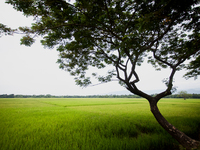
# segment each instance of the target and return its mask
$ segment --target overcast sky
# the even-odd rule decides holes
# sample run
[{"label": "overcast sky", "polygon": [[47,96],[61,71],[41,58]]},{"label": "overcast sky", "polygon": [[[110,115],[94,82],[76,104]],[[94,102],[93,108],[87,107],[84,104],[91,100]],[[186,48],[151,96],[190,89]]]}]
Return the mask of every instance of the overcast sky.
[{"label": "overcast sky", "polygon": [[[75,84],[73,77],[67,72],[63,70],[59,69],[59,66],[56,62],[58,58],[58,53],[55,48],[54,50],[45,49],[40,43],[38,38],[37,42],[30,47],[27,47],[20,45],[20,39],[21,35],[16,35],[12,36],[4,36],[0,38],[0,94],[34,94],[69,95],[86,95],[109,94],[114,93],[115,95],[117,91],[127,91],[117,83],[119,82],[113,82],[85,88],[81,88]],[[159,71],[155,71],[149,64],[145,64],[138,68],[139,75],[141,80],[139,84],[138,82],[138,87],[142,90],[149,92],[155,90],[162,90],[166,87],[161,81],[169,76],[169,70]],[[5,4],[4,0],[0,0],[0,22],[13,28],[17,28],[19,26],[27,26],[31,24],[32,19],[24,17],[21,13],[14,10],[11,5]],[[196,90],[200,90],[200,79],[195,80],[193,79],[186,80],[182,77],[185,71],[181,71],[176,74],[175,79],[174,85],[178,87],[178,91],[192,89]]]}]

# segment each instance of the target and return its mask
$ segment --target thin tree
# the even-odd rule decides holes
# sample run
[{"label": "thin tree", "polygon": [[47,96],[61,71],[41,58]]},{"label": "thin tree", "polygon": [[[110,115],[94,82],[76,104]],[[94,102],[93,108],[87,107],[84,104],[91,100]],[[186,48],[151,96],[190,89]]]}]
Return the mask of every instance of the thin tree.
[{"label": "thin tree", "polygon": [[[157,106],[158,101],[162,98],[172,93],[173,89],[173,79],[176,72],[186,67],[190,71],[184,76],[189,77],[197,77],[200,73],[199,67],[200,65],[200,35],[199,30],[200,26],[199,17],[200,11],[197,0],[144,0],[146,1],[138,0],[78,0],[73,4],[64,0],[7,0],[7,3],[11,4],[16,10],[21,11],[27,16],[34,16],[34,22],[30,28],[26,27],[20,27],[18,31],[9,28],[2,24],[0,26],[1,34],[10,34],[21,31],[27,35],[21,39],[21,43],[29,46],[35,41],[34,38],[38,36],[43,36],[41,43],[48,48],[52,48],[56,46],[61,55],[58,61],[60,68],[65,69],[75,76],[76,83],[81,86],[87,86],[91,84],[90,78],[85,75],[90,66],[102,69],[109,65],[115,68],[109,72],[104,76],[100,76],[95,73],[91,74],[101,82],[109,82],[116,78],[119,80],[119,83],[132,93],[147,99],[150,105],[151,111],[158,122],[161,126],[181,144],[188,149],[199,147],[200,143],[199,141],[192,139],[176,128],[165,119],[160,112]],[[157,69],[168,68],[172,69],[167,80],[165,79],[166,89],[153,97],[144,92],[137,87],[137,84],[140,80],[135,68],[141,65],[145,58]],[[189,64],[184,63],[187,59]]]}]

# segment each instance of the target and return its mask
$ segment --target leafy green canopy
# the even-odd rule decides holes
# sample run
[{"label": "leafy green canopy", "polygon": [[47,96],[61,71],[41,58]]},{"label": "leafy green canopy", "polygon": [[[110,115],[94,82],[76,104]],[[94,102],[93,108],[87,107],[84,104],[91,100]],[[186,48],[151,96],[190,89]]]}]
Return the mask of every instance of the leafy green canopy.
[{"label": "leafy green canopy", "polygon": [[[200,10],[197,0],[132,0],[128,0],[124,1],[120,0],[78,0],[73,4],[65,0],[7,0],[7,3],[11,4],[16,10],[21,11],[27,16],[34,16],[34,22],[30,28],[26,27],[21,27],[18,29],[27,34],[21,39],[21,43],[30,46],[34,41],[33,37],[38,35],[43,37],[42,44],[50,49],[56,46],[61,55],[58,61],[60,68],[65,69],[75,76],[78,85],[85,86],[91,84],[90,78],[85,75],[90,65],[100,69],[112,64],[115,69],[111,71],[105,76],[99,76],[95,73],[92,74],[101,82],[107,82],[112,80],[114,76],[118,78],[120,82],[129,90],[135,94],[142,95],[143,93],[134,85],[140,80],[135,70],[136,66],[141,64],[146,56],[150,62],[156,69],[170,67],[172,71],[166,83],[167,87],[164,96],[168,95],[172,89],[172,83],[175,72],[185,67],[190,70],[186,75],[188,77],[197,77],[200,73],[200,45],[200,35],[199,31],[200,25],[199,19]],[[191,60],[191,63],[184,65],[185,60]]]}]

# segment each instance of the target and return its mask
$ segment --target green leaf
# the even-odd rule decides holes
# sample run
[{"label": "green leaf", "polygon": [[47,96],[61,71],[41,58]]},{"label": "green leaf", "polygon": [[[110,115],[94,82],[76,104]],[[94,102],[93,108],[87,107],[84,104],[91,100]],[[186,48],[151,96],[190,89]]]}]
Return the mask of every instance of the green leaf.
[{"label": "green leaf", "polygon": [[19,44],[27,46],[30,46],[36,41],[28,35],[26,36],[24,36],[20,41],[22,42]]}]

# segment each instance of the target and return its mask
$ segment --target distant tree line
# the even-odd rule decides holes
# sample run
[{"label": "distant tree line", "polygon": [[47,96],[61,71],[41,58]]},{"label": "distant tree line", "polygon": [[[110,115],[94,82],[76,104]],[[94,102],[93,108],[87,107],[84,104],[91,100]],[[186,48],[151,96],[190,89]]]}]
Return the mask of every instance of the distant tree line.
[{"label": "distant tree line", "polygon": [[49,95],[51,94],[43,95],[16,95],[12,94],[6,95],[8,94],[2,94],[4,95],[0,95],[0,98],[140,98],[139,96],[135,95],[87,95],[89,96],[74,95],[70,96],[70,95],[59,96]]},{"label": "distant tree line", "polygon": [[[48,94],[46,95],[22,95],[6,94],[2,94],[1,96],[0,94],[0,98],[140,98],[140,96],[134,95],[95,95],[81,96],[77,95],[69,96],[71,95],[60,96],[56,96]],[[200,98],[200,94],[193,94],[195,93],[191,94],[185,93],[184,94],[180,92],[180,93],[167,96],[164,98],[185,98],[183,99],[190,98]],[[155,94],[150,95],[153,96],[157,94]]]},{"label": "distant tree line", "polygon": [[190,98],[200,98],[200,94],[196,94],[192,93],[194,94],[187,94],[183,95],[179,94],[175,94],[167,96],[165,97],[168,98],[185,98],[183,99]]},{"label": "distant tree line", "polygon": [[0,95],[0,98],[15,98],[15,95],[13,94],[8,94],[10,95],[4,94],[2,95]]}]

